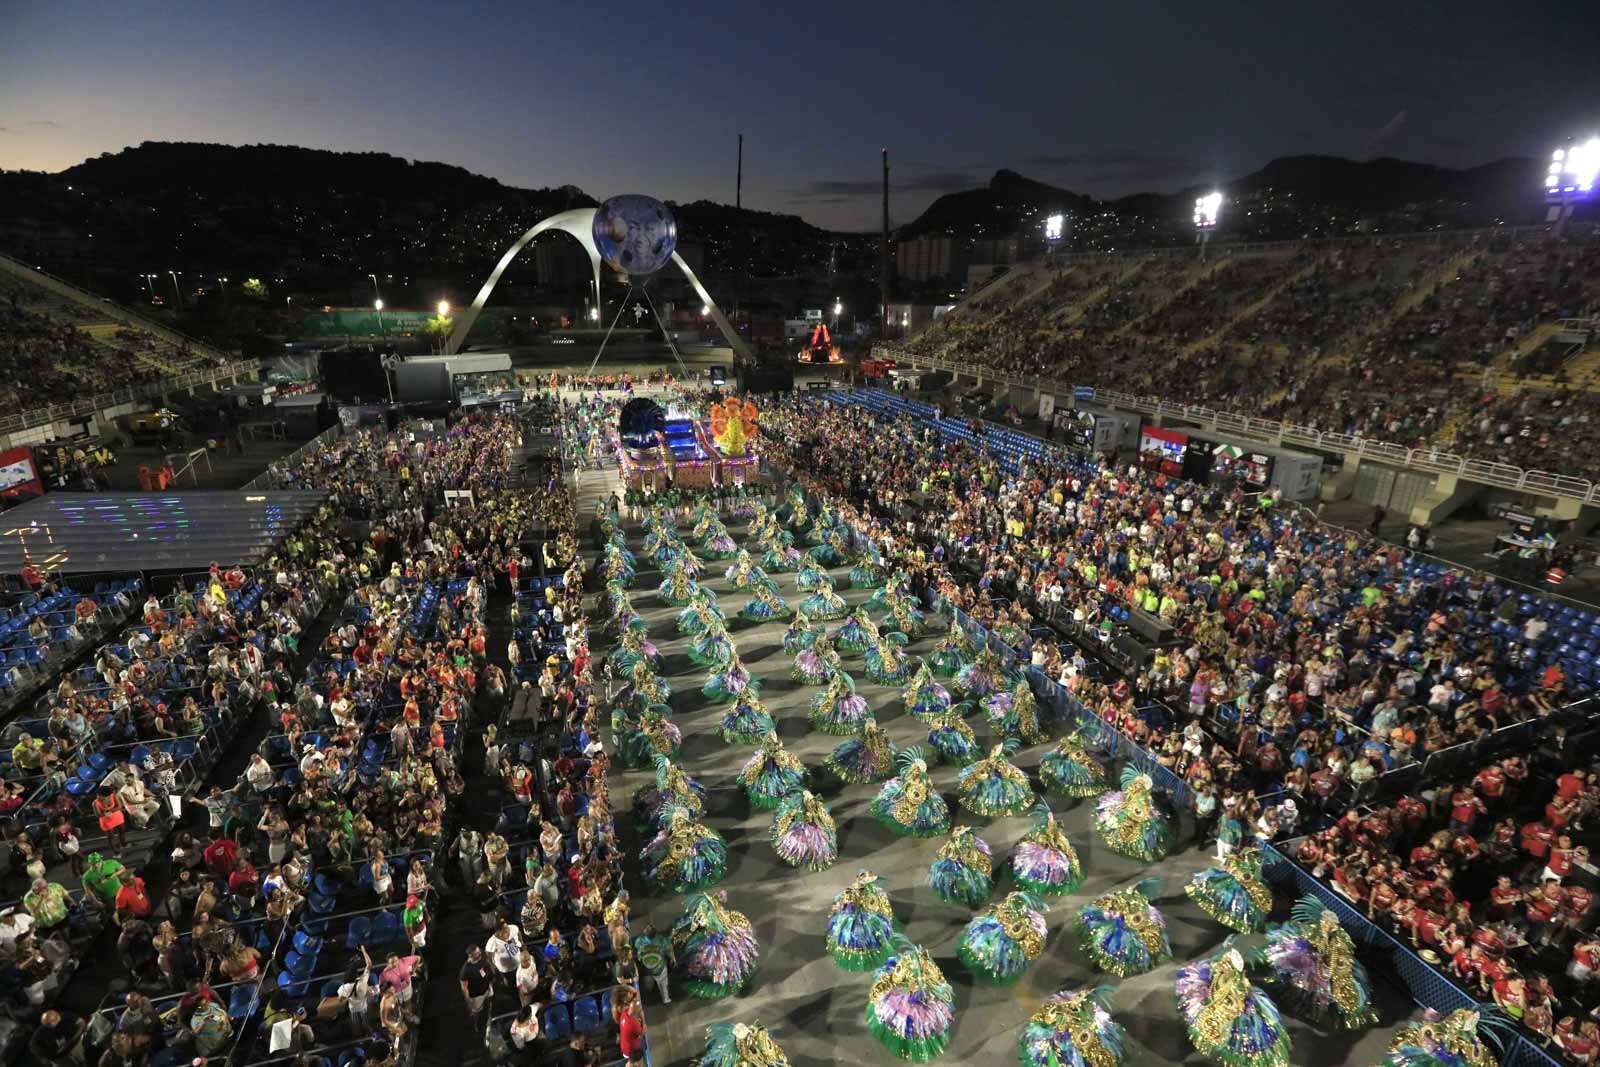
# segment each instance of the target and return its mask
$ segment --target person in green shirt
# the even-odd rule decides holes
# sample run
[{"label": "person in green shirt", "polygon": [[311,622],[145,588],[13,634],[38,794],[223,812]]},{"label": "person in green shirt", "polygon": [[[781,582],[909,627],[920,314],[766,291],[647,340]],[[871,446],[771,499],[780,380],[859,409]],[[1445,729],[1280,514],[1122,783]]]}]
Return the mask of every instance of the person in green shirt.
[{"label": "person in green shirt", "polygon": [[67,892],[61,885],[40,878],[34,880],[31,890],[22,898],[23,907],[34,920],[39,929],[50,929],[65,921],[70,909],[70,899]]}]

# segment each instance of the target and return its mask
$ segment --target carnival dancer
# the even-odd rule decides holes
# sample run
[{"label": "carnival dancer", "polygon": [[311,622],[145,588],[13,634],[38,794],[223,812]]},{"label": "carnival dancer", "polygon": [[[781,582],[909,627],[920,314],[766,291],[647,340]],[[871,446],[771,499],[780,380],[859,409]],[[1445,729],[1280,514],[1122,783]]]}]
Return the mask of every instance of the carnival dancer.
[{"label": "carnival dancer", "polygon": [[893,598],[888,614],[882,619],[882,626],[885,631],[902,633],[909,641],[918,640],[927,633],[928,627],[925,613],[913,603],[909,595]]},{"label": "carnival dancer", "polygon": [[1034,806],[1034,826],[1019,842],[1012,853],[1011,866],[1013,876],[1024,888],[1046,896],[1056,896],[1071,893],[1082,883],[1084,876],[1080,862],[1072,845],[1045,802],[1041,801]]},{"label": "carnival dancer", "polygon": [[688,658],[698,665],[714,669],[726,666],[734,655],[734,650],[732,641],[721,621],[717,620],[691,641],[688,650]]},{"label": "carnival dancer", "polygon": [[664,604],[681,607],[690,603],[694,593],[700,586],[691,574],[683,559],[677,557],[667,564],[667,576],[658,588],[657,597]]},{"label": "carnival dancer", "polygon": [[790,606],[780,597],[772,586],[766,583],[762,583],[753,587],[753,596],[745,605],[741,614],[747,620],[760,623],[789,618],[792,612]]},{"label": "carnival dancer", "polygon": [[719,882],[726,874],[728,856],[726,842],[717,831],[694,820],[686,809],[672,808],[667,813],[668,823],[640,852],[645,882],[653,888],[685,893],[707,888]]},{"label": "carnival dancer", "polygon": [[1022,677],[1016,680],[1009,689],[991,693],[983,702],[989,723],[999,733],[1005,736],[1018,738],[1024,745],[1034,745],[1046,740],[1047,736],[1039,720],[1037,703],[1028,678]]},{"label": "carnival dancer", "polygon": [[837,834],[834,820],[822,800],[809,791],[803,790],[786,795],[775,810],[771,834],[774,848],[780,858],[791,866],[820,871],[832,866],[837,857]]},{"label": "carnival dancer", "polygon": [[785,795],[804,787],[807,772],[802,762],[785,749],[775,732],[770,732],[763,741],[760,748],[746,763],[741,771],[740,780],[753,807],[760,809],[776,808]]},{"label": "carnival dancer", "polygon": [[960,670],[955,681],[957,689],[965,698],[981,701],[992,693],[1004,690],[1011,682],[1010,672],[1005,669],[999,655],[987,640],[973,662]]},{"label": "carnival dancer", "polygon": [[848,674],[841,672],[833,675],[822,692],[813,697],[810,715],[812,726],[821,732],[838,736],[850,736],[859,732],[865,719],[871,714],[866,699],[856,693],[853,681]]},{"label": "carnival dancer", "polygon": [[969,826],[959,826],[954,828],[948,841],[942,845],[929,873],[929,885],[939,897],[949,903],[975,907],[987,900],[992,888],[992,856],[990,848],[978,835],[976,828]]},{"label": "carnival dancer", "polygon": [[793,615],[783,638],[783,648],[786,654],[794,656],[804,649],[811,647],[819,637],[819,629],[813,627],[807,616],[797,610]]},{"label": "carnival dancer", "polygon": [[1041,759],[1039,775],[1047,789],[1067,797],[1082,798],[1097,796],[1110,789],[1110,779],[1103,765],[1092,753],[1085,733],[1080,729],[1060,740],[1055,748]]},{"label": "carnival dancer", "polygon": [[846,603],[842,597],[834,591],[833,583],[826,573],[821,573],[807,586],[802,586],[812,590],[811,594],[802,599],[797,608],[798,613],[813,621],[831,621],[844,617],[848,610]]},{"label": "carnival dancer", "polygon": [[1097,800],[1093,823],[1103,839],[1112,850],[1129,858],[1150,862],[1163,858],[1171,848],[1172,832],[1166,816],[1159,809],[1153,796],[1153,781],[1132,765],[1123,769],[1121,790],[1104,794]]},{"label": "carnival dancer", "polygon": [[894,921],[888,896],[879,885],[877,876],[863,868],[849,885],[835,897],[826,919],[825,948],[837,965],[848,971],[865,971],[878,967],[889,956],[894,932]]},{"label": "carnival dancer", "polygon": [[832,773],[848,784],[866,784],[884,780],[893,773],[895,756],[893,747],[887,735],[878,725],[875,719],[869,715],[861,723],[860,736],[847,739],[835,747],[825,764]]},{"label": "carnival dancer", "polygon": [[636,664],[643,663],[647,670],[653,673],[660,671],[661,657],[658,648],[641,633],[635,630],[624,630],[617,648],[610,653],[609,662],[615,674],[630,677]]},{"label": "carnival dancer", "polygon": [[947,1048],[954,1019],[955,993],[930,953],[901,935],[897,935],[892,945],[894,954],[876,971],[869,991],[866,1018],[869,1030],[898,1059],[918,1063],[930,1062]]},{"label": "carnival dancer", "polygon": [[1048,931],[1045,915],[1049,905],[1038,895],[1024,891],[1014,891],[968,922],[958,941],[957,956],[970,972],[981,980],[996,984],[1008,983],[1019,977],[1028,966],[1043,954]]},{"label": "carnival dancer", "polygon": [[971,727],[953,709],[930,721],[928,743],[941,763],[965,767],[980,758],[975,735]]},{"label": "carnival dancer", "polygon": [[635,796],[633,804],[636,817],[641,824],[656,830],[663,828],[670,810],[683,810],[696,819],[704,814],[705,788],[665,755],[653,759],[656,774],[655,787],[641,789]]},{"label": "carnival dancer", "polygon": [[747,690],[737,698],[732,706],[721,719],[720,730],[723,740],[730,744],[756,745],[761,743],[775,728],[774,720],[757,693]]},{"label": "carnival dancer", "polygon": [[1269,928],[1264,953],[1270,969],[1269,980],[1311,1019],[1349,1030],[1364,1029],[1378,1021],[1371,1003],[1371,983],[1363,964],[1356,958],[1354,941],[1340,923],[1336,914],[1313,895],[1307,895],[1293,906],[1290,922]]},{"label": "carnival dancer", "polygon": [[797,591],[808,592],[818,589],[824,580],[828,580],[828,587],[831,593],[833,587],[825,568],[820,563],[813,550],[808,550],[801,554],[795,580]]},{"label": "carnival dancer", "polygon": [[966,633],[960,626],[953,623],[928,658],[935,675],[946,678],[955,678],[975,660],[976,650]]},{"label": "carnival dancer", "polygon": [[665,712],[669,710],[663,705],[652,705],[640,712],[631,712],[621,705],[613,711],[613,734],[620,739],[618,746],[619,760],[628,768],[641,768],[653,766],[657,755],[671,759],[679,756],[681,745],[681,730],[667,719]]},{"label": "carnival dancer", "polygon": [[1151,902],[1160,892],[1160,879],[1151,877],[1126,888],[1103,894],[1079,911],[1080,945],[1088,957],[1099,969],[1121,978],[1145,973],[1173,958],[1164,918]]},{"label": "carnival dancer", "polygon": [[881,555],[876,544],[868,540],[862,551],[858,553],[855,565],[848,572],[850,587],[854,589],[874,589],[884,584],[885,578]]},{"label": "carnival dancer", "polygon": [[896,756],[897,775],[884,784],[872,803],[871,810],[876,818],[897,835],[927,838],[941,835],[948,831],[950,824],[949,810],[942,797],[933,787],[921,750],[913,746],[900,751]]},{"label": "carnival dancer", "polygon": [[669,933],[675,959],[677,984],[689,995],[707,999],[718,999],[736,994],[747,984],[756,966],[759,950],[751,924],[743,914],[727,906],[727,893],[720,890],[713,893],[697,892],[686,900],[684,913],[674,924]]},{"label": "carnival dancer", "polygon": [[861,608],[855,610],[833,636],[835,646],[843,653],[862,653],[877,643],[879,632],[869,615]]},{"label": "carnival dancer", "polygon": [[1377,1067],[1494,1067],[1501,1062],[1500,1050],[1507,1039],[1515,1034],[1515,1028],[1507,1017],[1493,1011],[1476,1012],[1468,1009],[1459,1009],[1442,1018],[1431,1012],[1424,1020],[1405,1024],[1394,1034],[1388,1053]]},{"label": "carnival dancer", "polygon": [[963,808],[975,814],[991,818],[1024,814],[1034,805],[1035,797],[1026,775],[1008,761],[1007,757],[1015,753],[1019,747],[1015,739],[1008,739],[992,748],[989,756],[963,769],[958,777],[957,800]]},{"label": "carnival dancer", "polygon": [[882,685],[894,685],[903,684],[912,671],[912,665],[903,650],[906,640],[905,635],[897,632],[885,632],[879,634],[875,642],[865,650],[866,672],[870,679]]},{"label": "carnival dancer", "polygon": [[1290,1039],[1275,1002],[1247,979],[1245,959],[1229,939],[1214,956],[1178,968],[1175,987],[1179,1007],[1192,1044],[1202,1054],[1228,1067],[1289,1067]]},{"label": "carnival dancer", "polygon": [[798,571],[802,564],[802,556],[798,550],[780,540],[774,539],[769,545],[761,559],[760,566],[771,574],[789,573]]},{"label": "carnival dancer", "polygon": [[743,666],[737,648],[731,648],[727,664],[720,670],[712,672],[702,689],[703,696],[711,700],[731,703],[747,692],[757,692],[762,683]]},{"label": "carnival dancer", "polygon": [[696,637],[719,627],[725,623],[725,616],[717,605],[714,591],[698,586],[691,592],[690,603],[677,615],[677,628],[679,633],[685,636]]},{"label": "carnival dancer", "polygon": [[1023,1067],[1121,1067],[1125,1060],[1126,1031],[1110,1015],[1113,987],[1100,986],[1090,990],[1070,993],[1064,991],[1053,994],[1028,1021],[1019,1040],[1019,1060]]},{"label": "carnival dancer", "polygon": [[1264,929],[1272,904],[1272,894],[1261,878],[1262,856],[1260,850],[1250,847],[1230,853],[1220,866],[1198,871],[1185,888],[1186,893],[1199,907],[1220,924],[1238,933],[1257,933]]},{"label": "carnival dancer", "polygon": [[942,716],[952,708],[953,701],[948,689],[935,679],[932,666],[925,660],[920,663],[910,684],[903,694],[903,700],[906,711],[913,716],[926,722]]},{"label": "carnival dancer", "polygon": [[789,1059],[761,1024],[719,1023],[707,1027],[705,1049],[698,1061],[697,1067],[789,1067]]},{"label": "carnival dancer", "polygon": [[833,646],[832,639],[825,633],[819,631],[813,642],[797,652],[790,673],[791,679],[812,685],[824,685],[844,674],[842,660]]},{"label": "carnival dancer", "polygon": [[618,701],[639,708],[654,706],[670,707],[671,691],[669,683],[659,676],[648,661],[642,657],[634,662],[627,685],[618,693]]},{"label": "carnival dancer", "polygon": [[706,534],[700,542],[700,552],[706,559],[719,560],[732,559],[738,552],[737,545],[727,532],[720,520],[714,516]]}]

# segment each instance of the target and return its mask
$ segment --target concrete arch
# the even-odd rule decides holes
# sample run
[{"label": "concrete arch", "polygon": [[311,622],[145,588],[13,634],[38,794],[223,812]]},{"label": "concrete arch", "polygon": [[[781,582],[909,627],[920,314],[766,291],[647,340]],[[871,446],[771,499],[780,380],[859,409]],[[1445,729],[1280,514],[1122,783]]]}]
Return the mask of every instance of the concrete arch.
[{"label": "concrete arch", "polygon": [[[461,314],[446,344],[446,352],[452,354],[459,352],[477,318],[504,272],[520,252],[538,235],[549,230],[558,230],[574,237],[583,247],[591,261],[597,305],[599,300],[602,259],[592,237],[595,208],[581,208],[559,213],[541,221],[530,229],[505,252],[479,291],[471,306]],[[674,251],[671,262],[681,270],[704,305],[709,308],[710,314],[727,343],[738,355],[748,358],[750,354],[748,346],[737,334],[708,292],[683,259]]]}]

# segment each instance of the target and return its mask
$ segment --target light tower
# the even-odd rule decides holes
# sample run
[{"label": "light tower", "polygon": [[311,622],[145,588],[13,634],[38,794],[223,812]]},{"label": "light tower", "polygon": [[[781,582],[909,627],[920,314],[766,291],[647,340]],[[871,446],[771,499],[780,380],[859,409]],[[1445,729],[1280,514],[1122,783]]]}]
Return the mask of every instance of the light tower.
[{"label": "light tower", "polygon": [[1060,213],[1055,213],[1046,217],[1044,224],[1044,235],[1048,251],[1052,259],[1060,248],[1064,236],[1065,216]]},{"label": "light tower", "polygon": [[1223,197],[1220,191],[1214,191],[1196,199],[1194,210],[1193,219],[1197,234],[1197,241],[1200,245],[1200,258],[1204,258],[1207,243],[1219,220]]},{"label": "light tower", "polygon": [[1569,144],[1553,151],[1544,184],[1545,197],[1548,204],[1547,221],[1554,223],[1552,234],[1560,236],[1578,203],[1593,196],[1597,181],[1600,177],[1600,137],[1591,136],[1586,142]]}]

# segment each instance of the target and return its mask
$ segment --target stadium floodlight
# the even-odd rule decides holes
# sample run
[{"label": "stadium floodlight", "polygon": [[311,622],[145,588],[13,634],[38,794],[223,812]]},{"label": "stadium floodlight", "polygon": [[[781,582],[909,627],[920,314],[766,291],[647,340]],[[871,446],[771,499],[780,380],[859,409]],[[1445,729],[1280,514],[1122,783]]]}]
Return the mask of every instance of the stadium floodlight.
[{"label": "stadium floodlight", "polygon": [[702,317],[709,317],[710,313],[710,308],[709,304],[703,304],[700,312]]},{"label": "stadium floodlight", "polygon": [[1548,197],[1559,200],[1567,197],[1592,195],[1600,175],[1600,137],[1591,137],[1588,141],[1553,151],[1545,182]]},{"label": "stadium floodlight", "polygon": [[380,299],[374,300],[374,306],[375,310],[381,312],[384,308],[384,302]]},{"label": "stadium floodlight", "polygon": [[1062,240],[1064,232],[1064,214],[1057,213],[1046,217],[1044,230],[1045,240],[1053,242]]},{"label": "stadium floodlight", "polygon": [[1596,186],[1600,179],[1600,137],[1592,136],[1587,140],[1554,149],[1544,180],[1544,196],[1550,207],[1546,220],[1555,223],[1554,232],[1559,235],[1563,230],[1577,203],[1596,194]]},{"label": "stadium floodlight", "polygon": [[437,312],[440,317],[447,317],[450,312],[450,305],[448,301],[440,300],[437,306]]},{"label": "stadium floodlight", "polygon": [[1203,260],[1212,231],[1217,227],[1224,195],[1219,191],[1214,191],[1195,199],[1193,219],[1197,234],[1197,240],[1200,245],[1200,255]]}]

